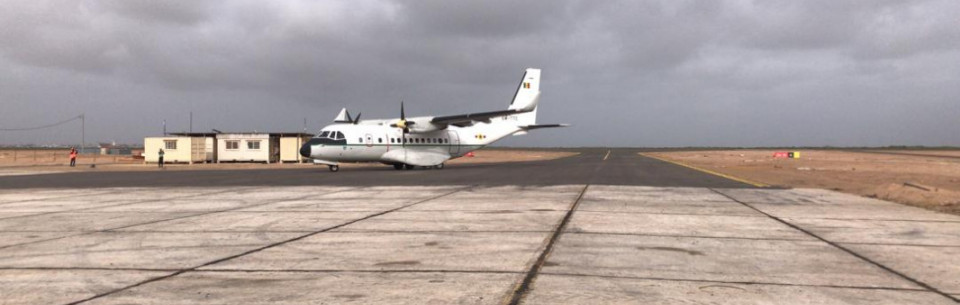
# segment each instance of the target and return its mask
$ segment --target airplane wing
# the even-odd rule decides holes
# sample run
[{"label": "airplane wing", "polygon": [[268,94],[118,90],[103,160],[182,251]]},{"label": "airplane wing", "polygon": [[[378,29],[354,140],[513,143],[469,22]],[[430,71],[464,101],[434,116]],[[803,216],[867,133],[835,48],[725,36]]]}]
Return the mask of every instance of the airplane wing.
[{"label": "airplane wing", "polygon": [[381,159],[390,161],[418,166],[434,166],[442,163],[451,158],[450,154],[422,151],[418,151],[405,148],[401,148],[399,149],[392,149],[381,156]]},{"label": "airplane wing", "polygon": [[539,125],[533,125],[519,126],[524,130],[528,130],[546,128],[547,128],[568,127],[572,125],[569,124],[543,124]]},{"label": "airplane wing", "polygon": [[[446,116],[435,117],[431,119],[430,123],[437,125],[467,125],[476,121],[489,122],[491,118],[531,112],[536,110],[540,95],[538,88],[535,93],[529,93],[525,92],[521,97],[523,101],[522,103],[511,103],[511,107],[506,110],[466,114]],[[518,89],[517,95],[520,95],[523,90],[532,90],[522,86],[530,83],[521,83],[521,89]],[[525,73],[523,81],[529,81]],[[536,70],[536,74],[539,75],[539,70]],[[518,99],[516,95],[514,100]]]},{"label": "airplane wing", "polygon": [[507,110],[486,112],[466,114],[436,117],[432,118],[430,122],[437,125],[451,125],[464,124],[476,121],[484,121],[488,122],[491,118],[527,112],[529,111],[515,110]]}]

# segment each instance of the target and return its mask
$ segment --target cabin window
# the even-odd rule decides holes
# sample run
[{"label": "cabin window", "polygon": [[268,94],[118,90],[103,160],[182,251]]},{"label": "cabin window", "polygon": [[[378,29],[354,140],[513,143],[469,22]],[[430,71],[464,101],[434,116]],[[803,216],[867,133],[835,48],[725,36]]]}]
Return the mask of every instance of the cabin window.
[{"label": "cabin window", "polygon": [[383,142],[382,138],[378,138],[378,143],[383,143]]},{"label": "cabin window", "polygon": [[358,143],[363,143],[363,138],[361,137],[359,138],[358,139]]},{"label": "cabin window", "polygon": [[177,144],[176,146],[177,142],[176,140],[165,140],[164,142],[164,146],[166,150],[176,150]]},{"label": "cabin window", "polygon": [[259,150],[260,148],[260,141],[247,141],[247,143],[248,149],[253,150]]},{"label": "cabin window", "polygon": [[227,141],[225,142],[226,146],[226,149],[231,150],[235,150],[239,148],[239,141]]}]

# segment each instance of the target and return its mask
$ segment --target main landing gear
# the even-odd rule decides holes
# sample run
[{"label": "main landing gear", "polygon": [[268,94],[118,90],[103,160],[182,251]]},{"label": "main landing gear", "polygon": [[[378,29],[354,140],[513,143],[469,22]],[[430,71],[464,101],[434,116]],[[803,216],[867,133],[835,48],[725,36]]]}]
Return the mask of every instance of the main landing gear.
[{"label": "main landing gear", "polygon": [[[393,164],[394,169],[397,170],[402,170],[406,169],[407,170],[411,170],[415,168],[415,166],[414,165],[404,164],[396,163],[398,164]],[[444,164],[443,163],[433,166],[427,167],[425,168],[442,169],[444,168]]]},{"label": "main landing gear", "polygon": [[337,165],[329,165],[329,170],[332,172],[338,172],[339,170],[339,166]]}]

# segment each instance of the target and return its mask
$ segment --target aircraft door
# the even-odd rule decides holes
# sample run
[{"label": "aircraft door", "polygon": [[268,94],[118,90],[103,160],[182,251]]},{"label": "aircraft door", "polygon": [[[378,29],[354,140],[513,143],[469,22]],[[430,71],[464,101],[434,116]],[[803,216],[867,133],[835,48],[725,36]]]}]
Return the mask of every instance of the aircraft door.
[{"label": "aircraft door", "polygon": [[459,143],[460,145],[459,137],[456,131],[448,131],[449,147],[449,152],[451,156],[455,156],[459,153],[460,147]]}]

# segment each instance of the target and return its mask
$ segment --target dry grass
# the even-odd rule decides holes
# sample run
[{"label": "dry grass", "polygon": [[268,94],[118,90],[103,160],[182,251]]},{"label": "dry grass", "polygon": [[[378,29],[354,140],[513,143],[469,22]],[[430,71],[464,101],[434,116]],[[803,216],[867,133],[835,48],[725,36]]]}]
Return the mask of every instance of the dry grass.
[{"label": "dry grass", "polygon": [[944,212],[960,215],[960,159],[939,156],[959,156],[960,151],[906,151],[914,155],[886,154],[838,151],[801,151],[801,159],[773,159],[773,151],[763,150],[729,150],[725,151],[696,151],[651,153],[656,156],[746,179],[778,186],[823,188],[887,200]]}]

